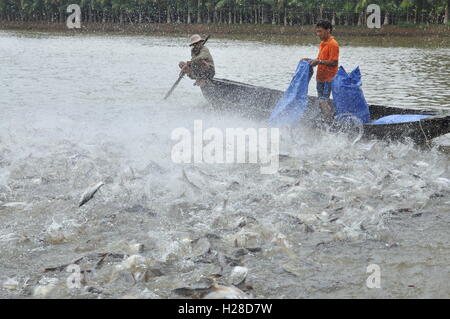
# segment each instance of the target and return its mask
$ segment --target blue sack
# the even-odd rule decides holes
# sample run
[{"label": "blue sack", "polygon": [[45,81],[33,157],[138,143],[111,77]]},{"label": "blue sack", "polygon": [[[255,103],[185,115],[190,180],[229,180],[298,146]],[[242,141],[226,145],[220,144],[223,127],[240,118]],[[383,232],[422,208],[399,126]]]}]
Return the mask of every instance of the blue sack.
[{"label": "blue sack", "polygon": [[305,111],[308,105],[308,88],[309,82],[313,74],[313,70],[309,62],[303,61],[298,64],[298,65],[294,76],[288,88],[282,97],[278,102],[269,118],[268,123],[275,126],[291,125],[299,121],[299,120]]},{"label": "blue sack", "polygon": [[371,124],[377,124],[375,125],[382,124],[394,124],[398,123],[415,122],[428,117],[432,115],[428,115],[408,114],[397,114],[395,115],[391,115],[383,117],[377,120],[372,122]]},{"label": "blue sack", "polygon": [[370,120],[370,115],[369,108],[364,96],[361,86],[362,85],[360,69],[357,66],[349,75],[341,65],[338,71],[332,82],[332,91],[334,104],[337,117],[342,114],[350,114],[356,117],[364,123],[368,123]]}]

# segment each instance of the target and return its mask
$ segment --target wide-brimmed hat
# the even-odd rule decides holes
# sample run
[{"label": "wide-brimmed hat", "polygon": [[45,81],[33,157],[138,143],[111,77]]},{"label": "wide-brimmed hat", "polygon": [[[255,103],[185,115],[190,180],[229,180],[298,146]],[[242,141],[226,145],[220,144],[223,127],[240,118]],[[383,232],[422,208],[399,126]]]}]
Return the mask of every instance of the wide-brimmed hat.
[{"label": "wide-brimmed hat", "polygon": [[190,37],[190,45],[188,46],[191,46],[201,41],[205,41],[204,40],[200,35],[196,34],[195,34]]}]

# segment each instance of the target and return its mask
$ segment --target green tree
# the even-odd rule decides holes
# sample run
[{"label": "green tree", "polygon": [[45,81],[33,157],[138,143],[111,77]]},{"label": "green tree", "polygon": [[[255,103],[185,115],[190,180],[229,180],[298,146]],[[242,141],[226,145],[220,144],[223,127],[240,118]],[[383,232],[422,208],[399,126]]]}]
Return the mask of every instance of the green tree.
[{"label": "green tree", "polygon": [[[108,22],[119,23],[141,23],[145,22],[162,23],[216,23],[241,24],[245,23],[264,24],[314,24],[318,19],[325,18],[330,20],[335,24],[352,25],[356,24],[363,25],[366,7],[372,1],[368,0],[0,0],[0,20],[13,21],[33,21],[64,22],[67,15],[65,11],[69,3],[77,3],[82,7],[83,21],[104,23]],[[449,14],[450,0],[379,0],[385,24],[390,23],[396,24],[404,21],[410,23],[449,23]]]}]

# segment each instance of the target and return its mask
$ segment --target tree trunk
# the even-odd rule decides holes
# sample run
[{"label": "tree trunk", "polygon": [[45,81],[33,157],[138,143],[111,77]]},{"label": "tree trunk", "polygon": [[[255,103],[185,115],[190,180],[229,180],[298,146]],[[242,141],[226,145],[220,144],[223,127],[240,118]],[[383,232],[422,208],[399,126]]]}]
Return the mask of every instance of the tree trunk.
[{"label": "tree trunk", "polygon": [[170,4],[167,4],[167,15],[166,19],[168,25],[169,24],[171,23],[171,15]]},{"label": "tree trunk", "polygon": [[287,18],[287,8],[285,8],[284,11],[284,24],[286,27],[288,23]]},{"label": "tree trunk", "polygon": [[201,12],[202,4],[201,0],[198,0],[197,5],[197,10],[198,8],[197,15],[197,23],[200,24],[202,23],[202,17]]},{"label": "tree trunk", "polygon": [[275,7],[271,10],[273,10],[272,13],[272,25],[275,25],[276,23],[276,12]]},{"label": "tree trunk", "polygon": [[261,8],[261,24],[263,24],[267,21],[265,21],[265,16],[264,5],[262,5]]},{"label": "tree trunk", "polygon": [[92,1],[91,1],[88,7],[88,22],[92,22]]},{"label": "tree trunk", "polygon": [[450,9],[450,0],[447,0],[447,4],[445,9],[444,24],[448,25],[450,21],[449,19],[450,19],[449,15],[450,15],[449,11]]},{"label": "tree trunk", "polygon": [[189,5],[189,0],[187,4],[188,5],[187,20],[187,24],[191,24],[191,9]]}]

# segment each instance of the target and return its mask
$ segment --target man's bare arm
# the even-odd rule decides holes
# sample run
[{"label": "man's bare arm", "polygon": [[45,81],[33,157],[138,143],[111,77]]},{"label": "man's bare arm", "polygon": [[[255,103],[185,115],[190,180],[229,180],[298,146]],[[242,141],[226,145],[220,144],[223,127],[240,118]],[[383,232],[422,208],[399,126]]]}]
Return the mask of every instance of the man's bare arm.
[{"label": "man's bare arm", "polygon": [[338,65],[338,61],[336,60],[321,60],[321,63],[319,61],[319,64],[322,64],[329,66],[334,66]]},{"label": "man's bare arm", "polygon": [[319,64],[322,64],[328,66],[334,66],[338,65],[338,61],[336,60],[322,60],[316,59],[312,61],[311,64],[313,67]]}]

